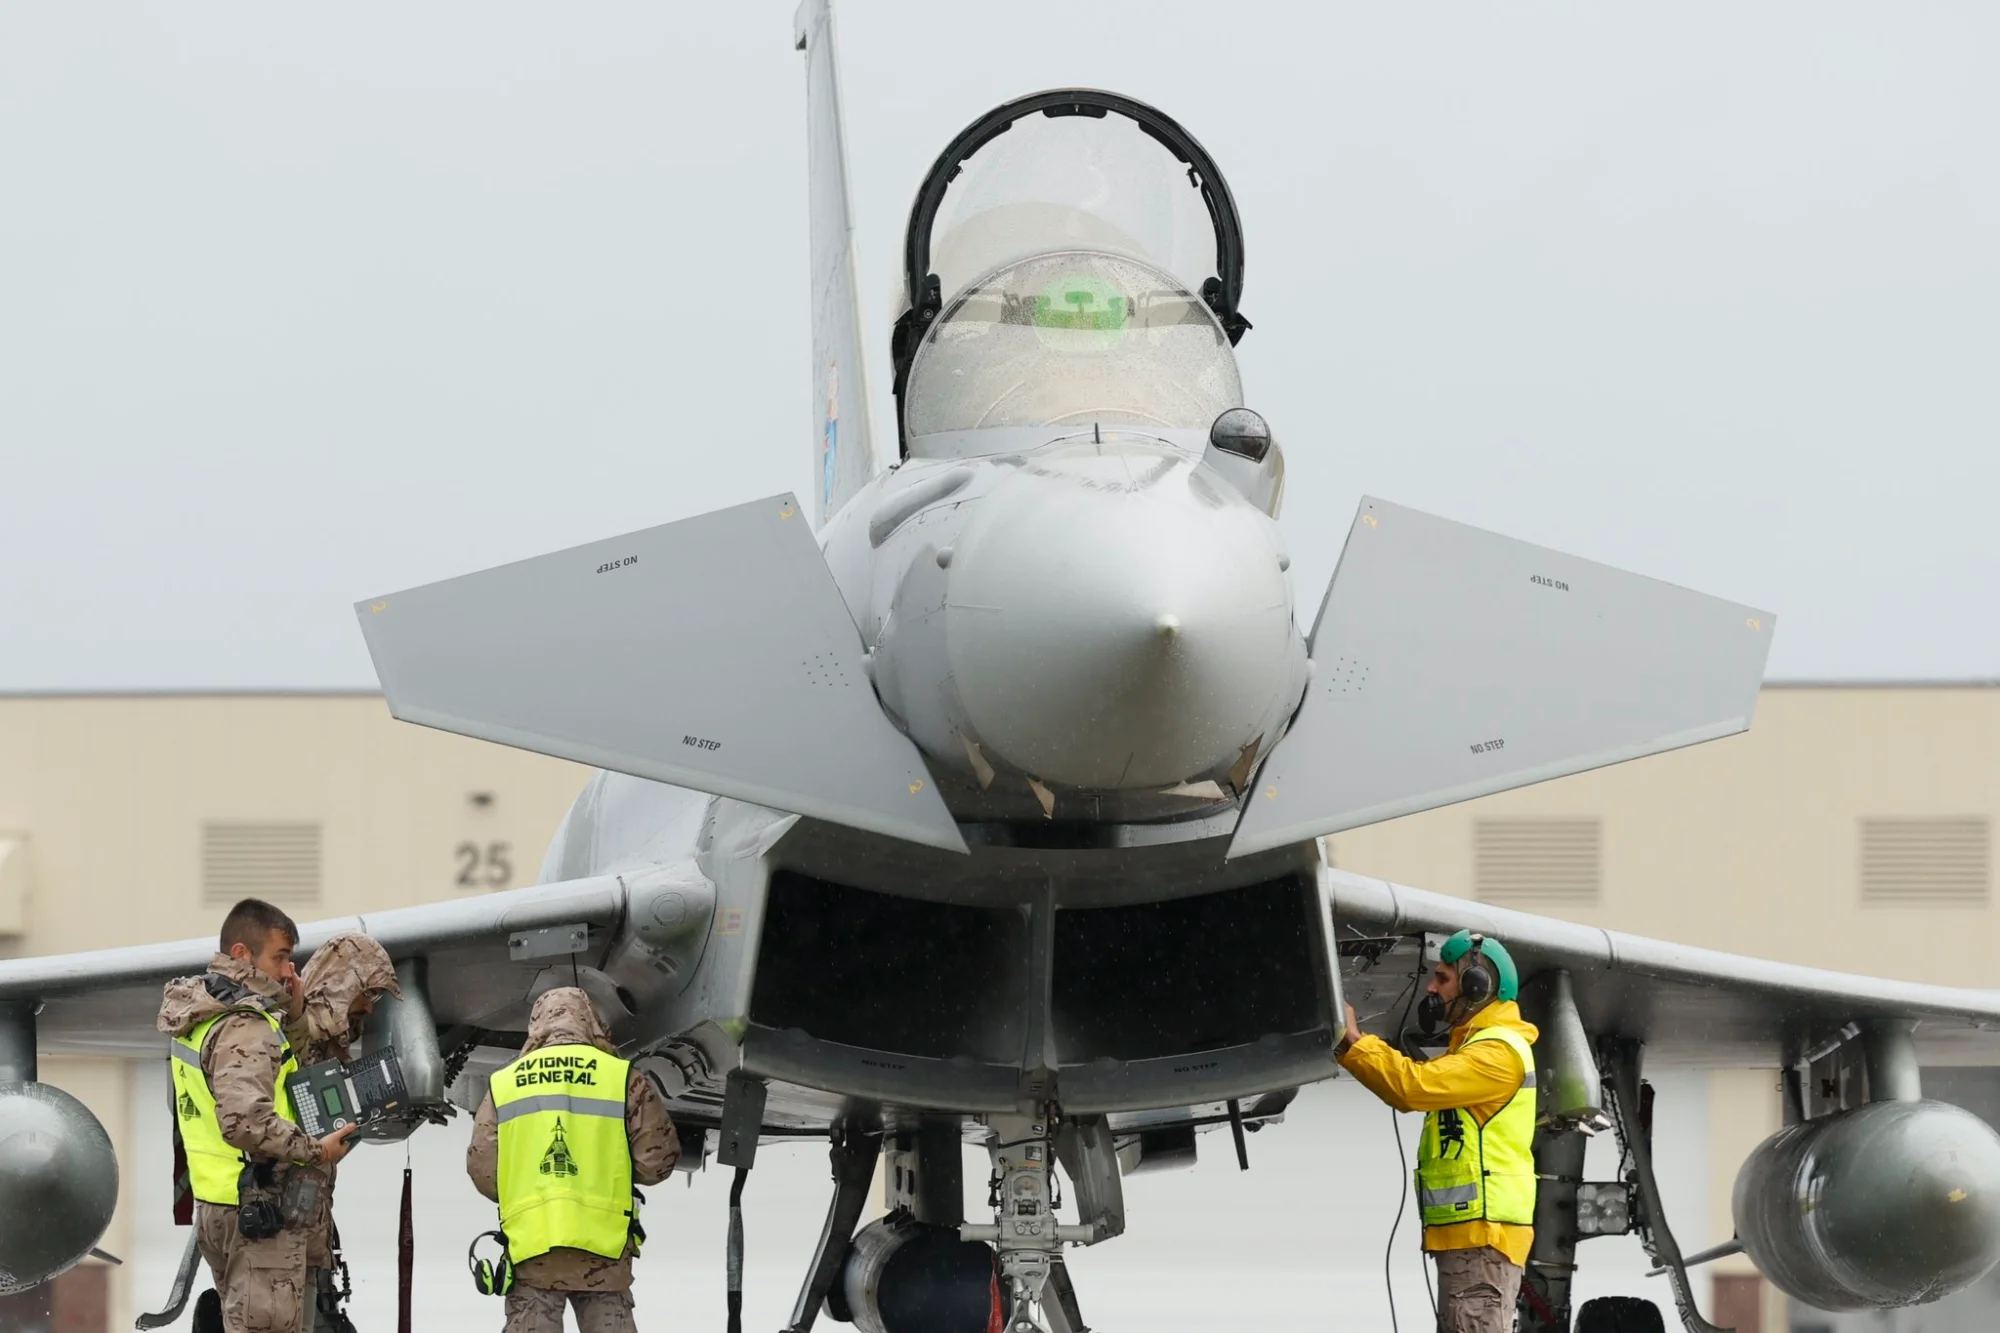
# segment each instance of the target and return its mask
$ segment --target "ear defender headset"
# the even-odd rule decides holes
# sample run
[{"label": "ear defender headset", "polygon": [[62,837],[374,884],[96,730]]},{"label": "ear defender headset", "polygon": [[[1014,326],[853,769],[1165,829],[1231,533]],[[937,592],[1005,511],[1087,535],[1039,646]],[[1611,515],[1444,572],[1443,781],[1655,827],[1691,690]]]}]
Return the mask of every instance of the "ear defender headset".
[{"label": "ear defender headset", "polygon": [[1469,947],[1459,966],[1459,983],[1461,999],[1469,1011],[1483,1006],[1492,999],[1496,984],[1493,968],[1484,957],[1485,938],[1482,934],[1474,933],[1470,936]]},{"label": "ear defender headset", "polygon": [[1469,931],[1460,931],[1445,941],[1439,952],[1440,961],[1457,967],[1460,995],[1454,1007],[1454,1021],[1461,1021],[1493,1000],[1512,1001],[1519,995],[1519,974],[1511,956],[1500,942]]},{"label": "ear defender headset", "polygon": [[[506,1296],[511,1290],[514,1283],[514,1273],[508,1253],[506,1236],[500,1231],[490,1231],[476,1236],[468,1248],[467,1263],[477,1290],[483,1295]],[[480,1242],[489,1238],[495,1239],[501,1251],[496,1263],[477,1257],[476,1252]]]}]

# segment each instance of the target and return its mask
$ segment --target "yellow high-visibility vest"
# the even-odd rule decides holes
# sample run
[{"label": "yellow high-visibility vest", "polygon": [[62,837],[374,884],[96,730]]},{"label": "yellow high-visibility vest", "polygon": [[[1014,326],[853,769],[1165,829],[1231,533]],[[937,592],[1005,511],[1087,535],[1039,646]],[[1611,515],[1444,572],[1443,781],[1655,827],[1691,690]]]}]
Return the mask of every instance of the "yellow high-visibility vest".
[{"label": "yellow high-visibility vest", "polygon": [[1530,1044],[1514,1030],[1497,1026],[1479,1030],[1465,1045],[1491,1040],[1504,1041],[1520,1057],[1525,1075],[1521,1087],[1502,1109],[1482,1125],[1466,1110],[1434,1111],[1427,1114],[1418,1150],[1416,1184],[1422,1221],[1426,1228],[1478,1221],[1532,1226],[1537,1192],[1532,1148],[1537,1108],[1535,1064]]},{"label": "yellow high-visibility vest", "polygon": [[270,1024],[283,1050],[273,1094],[275,1114],[296,1125],[297,1117],[285,1080],[299,1068],[294,1052],[284,1035],[281,1018],[264,1010],[246,1007],[228,1010],[196,1025],[185,1036],[174,1038],[170,1049],[176,1113],[194,1197],[201,1202],[234,1207],[239,1201],[238,1179],[249,1158],[240,1150],[228,1144],[221,1132],[214,1098],[201,1063],[203,1044],[215,1024],[232,1014],[251,1013]]},{"label": "yellow high-visibility vest", "polygon": [[490,1076],[489,1085],[498,1120],[498,1185],[500,1220],[510,1260],[517,1264],[561,1246],[611,1258],[623,1256],[628,1240],[638,1242],[638,1204],[633,1192],[631,1152],[625,1119],[629,1063],[589,1045],[550,1046],[523,1056]]}]

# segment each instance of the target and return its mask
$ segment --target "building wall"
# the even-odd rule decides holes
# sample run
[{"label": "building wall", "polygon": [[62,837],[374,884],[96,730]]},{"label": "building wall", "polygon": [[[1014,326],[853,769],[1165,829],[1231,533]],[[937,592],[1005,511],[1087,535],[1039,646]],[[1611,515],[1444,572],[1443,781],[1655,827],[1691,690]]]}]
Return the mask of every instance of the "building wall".
[{"label": "building wall", "polygon": [[[1697,1219],[1674,1220],[1684,1253],[1693,1253],[1735,1236],[1731,1202],[1736,1174],[1755,1148],[1782,1126],[1782,1107],[1775,1070],[1715,1070],[1708,1075],[1710,1141],[1708,1145],[1709,1183],[1707,1216],[1702,1230],[1693,1229]],[[1740,1254],[1718,1261],[1709,1268],[1710,1282],[1695,1279],[1696,1290],[1732,1279],[1756,1279],[1751,1304],[1761,1318],[1758,1333],[1779,1333],[1786,1327],[1786,1300],[1781,1292],[1760,1280],[1756,1267]],[[1705,1312],[1716,1322],[1729,1326],[1712,1309]],[[1738,1323],[1738,1333],[1754,1333],[1747,1326]]]},{"label": "building wall", "polygon": [[[550,836],[589,772],[579,766],[393,721],[377,695],[345,695],[0,697],[0,844],[13,850],[0,865],[0,886],[17,900],[0,903],[0,956],[51,954],[205,935],[215,930],[228,904],[204,901],[204,828],[211,824],[300,823],[319,826],[317,890],[282,902],[298,921],[375,910],[534,883]],[[119,1213],[102,1248],[129,1258],[135,1153],[131,1127],[139,1117],[121,1061],[45,1059],[43,1077],[83,1099],[110,1131],[123,1165]],[[129,1265],[110,1274],[110,1327],[129,1328],[137,1299],[156,1302],[165,1288],[134,1293]]]},{"label": "building wall", "polygon": [[579,766],[393,721],[377,695],[265,696],[0,697],[0,832],[27,833],[33,877],[24,932],[9,943],[11,951],[44,954],[184,937],[212,930],[217,914],[202,898],[203,830],[211,822],[305,822],[322,828],[322,877],[316,900],[287,902],[299,919],[372,910],[535,882],[539,861],[557,822],[588,774]]},{"label": "building wall", "polygon": [[[318,825],[318,891],[287,904],[300,921],[532,883],[552,831],[587,775],[581,767],[391,721],[377,695],[0,697],[0,956],[62,952],[208,934],[226,903],[204,901],[204,828],[218,824]],[[1769,687],[1748,735],[1336,836],[1328,850],[1341,867],[1449,893],[1479,896],[1482,835],[1505,821],[1558,820],[1591,831],[1590,873],[1560,878],[1563,894],[1519,897],[1518,875],[1508,904],[1613,928],[1772,958],[1943,984],[1994,985],[1990,852],[1981,893],[1952,902],[1864,903],[1860,821],[1875,817],[2000,819],[2000,689],[1967,687]],[[1675,1228],[1690,1251],[1728,1236],[1728,1191],[1741,1160],[1778,1122],[1775,1083],[1766,1072],[1714,1075],[1704,1101],[1679,1082],[1667,1111],[1698,1125],[1708,1167]],[[143,1086],[115,1062],[48,1060],[47,1075],[91,1104],[131,1165],[158,1157],[130,1141],[153,1118]],[[157,1218],[133,1218],[131,1171],[107,1249],[158,1234]],[[126,1327],[136,1308],[130,1270],[111,1274],[112,1327]],[[1764,1293],[1763,1333],[1784,1328],[1782,1306]],[[1137,1246],[1107,1265],[1144,1264]],[[1752,1272],[1740,1259],[1718,1267],[1723,1274]]]}]

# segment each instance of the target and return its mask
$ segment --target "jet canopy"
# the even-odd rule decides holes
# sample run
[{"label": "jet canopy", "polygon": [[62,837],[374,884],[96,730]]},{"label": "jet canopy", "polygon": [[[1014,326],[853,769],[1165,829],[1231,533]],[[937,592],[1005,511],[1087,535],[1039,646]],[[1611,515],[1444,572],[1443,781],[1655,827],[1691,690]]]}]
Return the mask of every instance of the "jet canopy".
[{"label": "jet canopy", "polygon": [[917,194],[905,236],[904,312],[894,329],[895,386],[905,453],[912,437],[950,430],[1090,422],[1205,428],[1218,412],[1241,403],[1231,347],[1249,326],[1238,311],[1243,277],[1243,241],[1233,198],[1211,157],[1180,125],[1144,103],[1096,89],[1042,92],[998,107],[964,130],[935,162]]},{"label": "jet canopy", "polygon": [[1092,250],[1063,250],[1014,261],[975,281],[935,320],[919,346],[907,380],[903,404],[907,440],[923,454],[922,438],[942,432],[1007,427],[1121,425],[1204,430],[1224,411],[1242,405],[1241,382],[1225,331],[1212,310],[1164,271],[1122,255]]}]

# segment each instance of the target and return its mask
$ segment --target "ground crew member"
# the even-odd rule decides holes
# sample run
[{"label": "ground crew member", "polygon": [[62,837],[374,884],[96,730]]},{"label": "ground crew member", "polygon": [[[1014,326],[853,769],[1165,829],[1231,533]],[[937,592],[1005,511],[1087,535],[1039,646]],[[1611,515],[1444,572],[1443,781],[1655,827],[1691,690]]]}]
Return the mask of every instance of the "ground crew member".
[{"label": "ground crew member", "polygon": [[[277,1212],[292,1163],[332,1166],[347,1153],[349,1129],[316,1141],[299,1128],[283,1079],[298,1069],[285,1028],[299,1010],[302,987],[290,961],[298,930],[284,913],[266,902],[247,898],[228,913],[220,935],[220,950],[203,976],[174,980],[165,989],[157,1027],[169,1036],[176,1126],[186,1153],[199,1247],[211,1269],[226,1333],[294,1333],[301,1328],[306,1235],[283,1227]],[[254,1234],[245,1235],[241,1223],[247,1213]]]},{"label": "ground crew member", "polygon": [[[296,1045],[300,1066],[351,1059],[350,1043],[359,1037],[363,1022],[383,995],[401,996],[392,961],[379,943],[361,932],[342,932],[317,948],[301,973],[303,1013]],[[333,1304],[333,1280],[339,1246],[331,1212],[336,1170],[329,1166],[313,1168],[324,1181],[316,1216],[305,1225],[308,1274],[308,1309]],[[314,1325],[309,1316],[305,1325],[309,1331]]]},{"label": "ground crew member", "polygon": [[1514,1326],[1515,1303],[1532,1240],[1536,1185],[1532,1146],[1536,1115],[1535,1065],[1531,1048],[1539,1029],[1523,1020],[1516,1002],[1520,980],[1513,960],[1500,942],[1461,930],[1443,943],[1423,1004],[1429,1030],[1450,1023],[1448,1053],[1427,1063],[1411,1060],[1376,1036],[1361,1034],[1352,1005],[1346,1008],[1346,1032],[1335,1051],[1340,1065],[1395,1110],[1426,1112],[1415,1174],[1425,1246],[1438,1267],[1439,1333],[1508,1333]]},{"label": "ground crew member", "polygon": [[564,1305],[573,1306],[581,1333],[637,1333],[631,1294],[632,1262],[642,1238],[634,1186],[663,1181],[679,1157],[679,1141],[664,1104],[644,1076],[614,1055],[609,1034],[584,991],[573,987],[550,990],[535,1001],[520,1059],[491,1076],[488,1095],[479,1107],[467,1156],[467,1171],[479,1193],[497,1203],[515,1282],[507,1296],[505,1333],[562,1333]]}]

